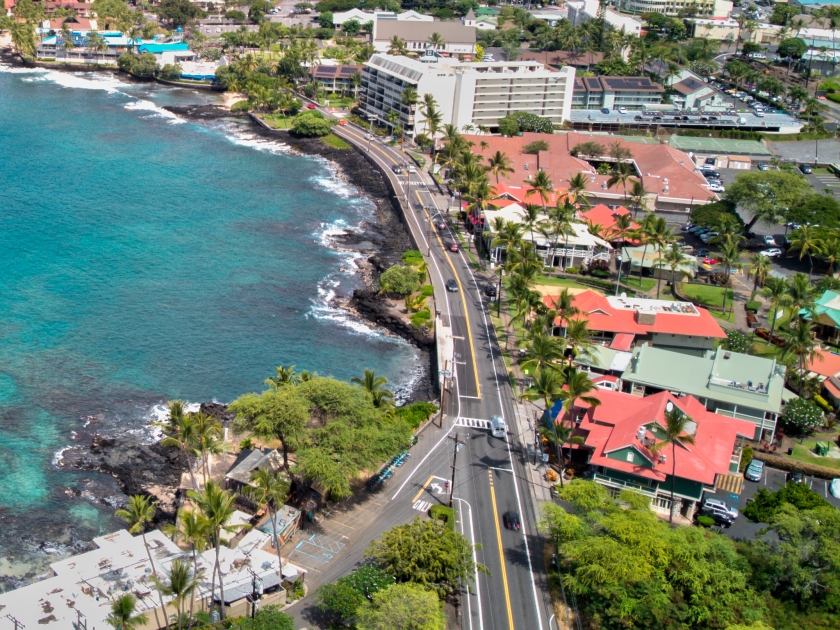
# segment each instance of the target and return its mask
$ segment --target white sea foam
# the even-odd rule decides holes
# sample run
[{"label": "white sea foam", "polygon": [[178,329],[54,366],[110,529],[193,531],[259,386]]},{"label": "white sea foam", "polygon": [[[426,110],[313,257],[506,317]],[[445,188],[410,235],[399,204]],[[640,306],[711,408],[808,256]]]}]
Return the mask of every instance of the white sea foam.
[{"label": "white sea foam", "polygon": [[148,111],[153,112],[153,116],[149,117],[158,117],[168,119],[169,124],[176,124],[185,123],[186,121],[180,118],[175,114],[147,100],[139,99],[138,100],[127,103],[123,106],[125,109],[135,111]]},{"label": "white sea foam", "polygon": [[49,72],[50,70],[42,68],[29,68],[12,66],[5,64],[0,64],[0,72],[10,74],[41,74]]},{"label": "white sea foam", "polygon": [[74,446],[66,446],[56,451],[53,456],[52,461],[52,466],[60,466],[62,461],[64,457],[64,453],[70,449]]},{"label": "white sea foam", "polygon": [[341,283],[335,278],[330,276],[321,282],[317,288],[317,297],[312,299],[312,306],[306,316],[313,317],[318,320],[331,322],[341,326],[356,334],[382,339],[390,338],[381,332],[369,326],[344,309],[334,305],[337,295],[336,290]]},{"label": "white sea foam", "polygon": [[70,73],[51,70],[46,70],[33,80],[42,81],[48,81],[67,88],[77,89],[100,90],[110,93],[123,93],[120,89],[125,85],[108,73],[108,75],[96,74],[91,73],[83,75],[79,73]]},{"label": "white sea foam", "polygon": [[236,145],[246,147],[276,155],[285,154],[290,151],[290,147],[283,143],[263,138],[251,133],[237,129],[231,126],[226,126],[224,130],[224,136],[231,142]]},{"label": "white sea foam", "polygon": [[311,181],[328,192],[345,199],[363,199],[362,195],[356,187],[343,180],[334,172],[330,177],[319,176],[311,177]]}]

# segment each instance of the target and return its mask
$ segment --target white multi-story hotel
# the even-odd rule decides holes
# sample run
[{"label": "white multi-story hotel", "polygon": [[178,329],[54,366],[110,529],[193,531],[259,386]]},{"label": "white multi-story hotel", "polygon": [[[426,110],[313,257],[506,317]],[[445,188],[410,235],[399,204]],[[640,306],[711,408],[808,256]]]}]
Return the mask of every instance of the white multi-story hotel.
[{"label": "white multi-story hotel", "polygon": [[496,127],[500,118],[517,111],[527,112],[550,119],[558,125],[569,118],[576,70],[568,65],[556,72],[535,61],[493,62],[473,63],[437,58],[431,63],[400,56],[376,54],[366,63],[362,73],[361,109],[369,117],[375,117],[385,122],[390,111],[400,113],[399,125],[409,134],[424,132],[417,106],[409,108],[403,101],[403,94],[407,88],[413,88],[421,101],[425,94],[433,95],[442,114],[442,124],[452,124],[460,129],[470,125],[476,126]]},{"label": "white multi-story hotel", "polygon": [[668,16],[677,16],[682,9],[694,8],[698,15],[721,17],[729,17],[732,11],[733,3],[727,0],[621,0],[620,9],[639,13],[661,13]]}]

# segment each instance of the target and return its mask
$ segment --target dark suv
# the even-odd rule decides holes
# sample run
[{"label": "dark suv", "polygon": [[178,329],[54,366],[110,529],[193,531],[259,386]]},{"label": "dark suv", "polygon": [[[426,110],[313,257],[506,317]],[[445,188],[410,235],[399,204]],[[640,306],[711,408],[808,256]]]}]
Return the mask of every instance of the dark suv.
[{"label": "dark suv", "polygon": [[726,528],[730,527],[734,520],[731,515],[721,510],[710,507],[701,509],[698,513],[698,516],[705,516],[713,519],[717,525]]}]

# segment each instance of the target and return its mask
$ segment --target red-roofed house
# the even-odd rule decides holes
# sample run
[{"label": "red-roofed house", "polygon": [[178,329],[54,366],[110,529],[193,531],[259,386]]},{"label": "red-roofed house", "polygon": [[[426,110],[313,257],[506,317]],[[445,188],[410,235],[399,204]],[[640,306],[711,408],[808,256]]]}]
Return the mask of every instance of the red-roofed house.
[{"label": "red-roofed house", "polygon": [[[651,508],[668,514],[671,506],[670,492],[673,474],[676,510],[689,518],[705,492],[714,492],[719,485],[740,491],[743,479],[738,472],[742,448],[735,443],[740,437],[752,439],[755,429],[754,423],[709,412],[702,403],[692,396],[676,397],[669,392],[643,397],[599,388],[590,394],[602,403],[595,408],[580,400],[570,413],[577,424],[574,434],[584,438],[584,444],[571,446],[573,460],[588,463],[596,481],[616,494],[625,489],[633,490],[651,499]],[[655,454],[649,449],[664,438],[665,413],[675,407],[691,418],[686,430],[696,441],[691,445],[668,445]]]},{"label": "red-roofed house", "polygon": [[[726,338],[726,334],[708,311],[688,303],[602,295],[593,291],[586,291],[573,296],[573,305],[580,311],[576,318],[586,320],[595,341],[600,341],[619,351],[627,351],[644,342],[656,347],[701,355],[705,350],[714,348],[716,340]],[[566,322],[559,317],[555,321],[555,334],[561,336],[565,334]],[[542,301],[552,309],[556,302],[556,297],[545,296]]]},{"label": "red-roofed house", "polygon": [[16,0],[5,0],[4,6],[5,8],[5,13],[8,17],[12,15],[12,10],[15,6],[16,2]]},{"label": "red-roofed house", "polygon": [[[645,204],[649,210],[665,210],[675,212],[686,212],[695,205],[703,205],[717,200],[717,196],[709,190],[709,184],[696,168],[693,160],[684,152],[663,144],[639,144],[609,137],[570,132],[562,134],[547,134],[525,133],[521,136],[504,138],[500,136],[465,136],[466,140],[475,143],[471,150],[486,161],[499,150],[510,159],[513,171],[499,175],[500,184],[523,187],[528,179],[541,169],[551,177],[557,191],[567,191],[569,179],[580,172],[587,177],[586,195],[591,204],[628,205],[632,181],[628,185],[626,190],[620,185],[608,186],[609,175],[597,175],[594,163],[616,161],[608,155],[609,145],[617,143],[630,151],[633,156],[629,159],[646,191]],[[604,148],[604,156],[587,156],[590,162],[571,155],[573,148],[587,142],[601,144]],[[525,154],[525,147],[537,140],[547,143],[548,150]]]},{"label": "red-roofed house", "polygon": [[[613,244],[621,243],[622,236],[615,226],[618,217],[631,214],[629,210],[623,206],[609,207],[603,204],[598,204],[588,210],[579,212],[580,218],[587,223],[594,226],[600,226],[602,236]],[[638,245],[639,241],[629,238],[628,239],[625,233],[623,241],[628,245]],[[633,221],[630,230],[640,228],[639,224]]]},{"label": "red-roofed house", "polygon": [[829,400],[836,406],[840,406],[840,355],[824,350],[818,350],[819,357],[812,360],[808,363],[807,368],[808,372],[807,376],[817,377],[823,384],[823,390]]}]

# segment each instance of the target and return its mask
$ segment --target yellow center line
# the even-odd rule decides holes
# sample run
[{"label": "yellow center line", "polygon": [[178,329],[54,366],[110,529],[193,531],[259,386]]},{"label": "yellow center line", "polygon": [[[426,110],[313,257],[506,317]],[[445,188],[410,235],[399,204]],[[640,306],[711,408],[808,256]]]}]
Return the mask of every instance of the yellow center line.
[{"label": "yellow center line", "polygon": [[411,502],[412,504],[416,502],[424,491],[434,478],[434,474],[428,478],[428,479],[423,485]]},{"label": "yellow center line", "polygon": [[492,471],[488,471],[490,486],[490,491],[493,510],[495,517],[495,525],[499,550],[501,570],[507,611],[508,613],[509,628],[513,630],[514,626],[506,571],[504,551],[502,543],[500,528],[499,523],[500,518],[497,509],[492,475]]},{"label": "yellow center line", "polygon": [[[476,396],[477,400],[481,398],[481,391],[477,369],[477,363],[476,361],[468,309],[464,308],[464,315],[468,332],[468,338],[474,372],[476,388],[477,389]],[[437,229],[435,227],[435,235],[453,272],[461,294],[465,296],[464,290],[457,272]],[[431,218],[420,196],[419,191],[415,190],[418,199],[428,220],[431,222]]]},{"label": "yellow center line", "polygon": [[368,141],[364,136],[360,136],[357,132],[351,130],[345,127],[343,130],[345,132],[364,142],[370,142],[369,146],[381,154],[393,163],[398,165],[398,162],[392,158],[389,154],[384,151],[371,141]]}]

